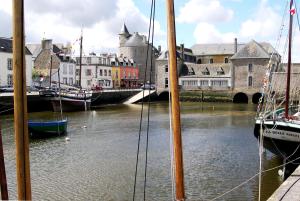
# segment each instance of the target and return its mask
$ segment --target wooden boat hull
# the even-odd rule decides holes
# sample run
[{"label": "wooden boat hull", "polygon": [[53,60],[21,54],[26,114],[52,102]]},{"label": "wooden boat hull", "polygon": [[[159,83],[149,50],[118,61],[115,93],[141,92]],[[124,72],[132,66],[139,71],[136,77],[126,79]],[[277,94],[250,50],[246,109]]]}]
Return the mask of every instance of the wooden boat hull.
[{"label": "wooden boat hull", "polygon": [[43,122],[37,121],[30,121],[28,122],[28,126],[29,132],[31,137],[46,137],[62,135],[66,133],[67,131],[67,119],[63,119],[65,120],[53,121],[47,121]]},{"label": "wooden boat hull", "polygon": [[[89,110],[90,108],[91,103],[91,99],[83,100],[85,99],[77,99],[61,97],[62,110],[63,112],[78,111],[82,111]],[[55,98],[51,98],[51,102],[52,106],[54,112],[60,112],[60,102],[59,97],[53,97]]]},{"label": "wooden boat hull", "polygon": [[[299,157],[300,155],[300,125],[295,123],[292,122],[294,121],[285,121],[287,122],[281,121],[277,122],[272,120],[265,120],[264,123],[262,127],[264,132],[264,147],[273,153],[283,158],[292,155],[290,154],[294,154],[293,157]],[[256,120],[254,132],[255,137],[259,139],[260,133],[260,120]]]}]

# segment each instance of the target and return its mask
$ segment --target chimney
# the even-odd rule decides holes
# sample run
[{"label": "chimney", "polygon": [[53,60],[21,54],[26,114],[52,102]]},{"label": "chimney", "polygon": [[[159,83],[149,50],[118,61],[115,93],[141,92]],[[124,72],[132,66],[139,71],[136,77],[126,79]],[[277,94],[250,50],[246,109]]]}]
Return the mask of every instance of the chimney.
[{"label": "chimney", "polygon": [[182,63],[184,63],[184,44],[180,44],[180,49],[181,53]]},{"label": "chimney", "polygon": [[49,50],[53,48],[52,45],[52,39],[43,39],[42,42],[42,48],[43,50],[48,49]]},{"label": "chimney", "polygon": [[237,42],[237,38],[235,38],[234,41],[234,53],[237,53],[237,44],[238,46]]}]

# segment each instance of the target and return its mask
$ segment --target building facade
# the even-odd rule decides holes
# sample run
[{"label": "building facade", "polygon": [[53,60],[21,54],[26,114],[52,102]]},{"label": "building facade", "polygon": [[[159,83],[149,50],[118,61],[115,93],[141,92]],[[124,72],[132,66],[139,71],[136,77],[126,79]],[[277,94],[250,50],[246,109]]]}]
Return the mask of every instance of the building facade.
[{"label": "building facade", "polygon": [[[139,83],[143,83],[145,81],[143,80],[150,81],[150,79],[153,84],[155,80],[155,62],[158,55],[159,50],[155,48],[152,44],[148,44],[147,37],[136,32],[132,34],[130,34],[125,24],[124,24],[119,35],[119,53],[120,57],[132,58],[136,63],[138,67],[139,71]],[[145,77],[145,73],[146,71],[146,75]],[[147,57],[148,54],[148,59]],[[152,63],[152,68],[151,66]]]},{"label": "building facade", "polygon": [[[5,86],[12,87],[13,85],[13,43],[12,39],[8,38],[0,38],[0,72],[1,70],[0,77],[0,86]],[[32,55],[30,51],[29,51],[27,47],[25,51],[26,71],[26,86],[32,86],[32,67],[33,69]]]}]

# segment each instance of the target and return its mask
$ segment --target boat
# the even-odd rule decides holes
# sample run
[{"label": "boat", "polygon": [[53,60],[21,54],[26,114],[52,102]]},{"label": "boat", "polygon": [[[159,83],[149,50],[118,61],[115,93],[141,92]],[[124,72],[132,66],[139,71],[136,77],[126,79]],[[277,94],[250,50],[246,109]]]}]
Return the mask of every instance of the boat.
[{"label": "boat", "polygon": [[85,111],[90,109],[91,101],[92,97],[92,93],[85,91],[67,91],[63,92],[63,90],[61,93],[56,96],[51,97],[50,100],[52,105],[53,111],[58,112],[60,111],[62,106],[62,111],[66,112],[75,111]]},{"label": "boat", "polygon": [[28,121],[28,126],[29,132],[31,137],[48,137],[62,135],[66,133],[67,131],[67,123],[68,123],[67,119],[60,119],[62,120],[46,121],[34,121],[32,120]]},{"label": "boat", "polygon": [[[264,80],[264,84],[263,91],[266,91],[261,99],[258,109],[259,111],[255,121],[254,136],[263,142],[263,146],[267,149],[285,160],[289,158],[295,158],[300,156],[300,123],[299,88],[291,89],[291,53],[293,28],[293,16],[295,13],[293,0],[291,0],[290,4],[289,37],[288,55],[287,72],[285,73],[286,77],[285,95],[283,95],[283,100],[279,100],[279,92],[274,90],[272,83],[272,79],[276,72],[268,71]],[[295,97],[291,98],[291,91],[294,91],[294,94],[298,94],[296,98]]]}]

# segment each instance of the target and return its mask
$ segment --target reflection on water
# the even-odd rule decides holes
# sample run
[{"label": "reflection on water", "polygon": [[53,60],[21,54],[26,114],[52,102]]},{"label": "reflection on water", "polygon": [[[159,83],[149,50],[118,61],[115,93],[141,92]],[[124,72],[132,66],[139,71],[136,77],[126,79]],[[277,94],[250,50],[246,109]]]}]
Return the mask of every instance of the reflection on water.
[{"label": "reflection on water", "polygon": [[[113,105],[100,108],[96,111],[65,113],[69,120],[68,134],[71,140],[67,143],[63,137],[35,140],[30,141],[30,149],[32,192],[34,200],[96,200],[119,201],[132,200],[133,182],[141,105]],[[253,134],[255,106],[251,105],[216,103],[182,103],[182,129],[184,153],[184,165],[186,192],[187,200],[209,200],[227,191],[253,176],[258,172],[259,162],[257,142]],[[169,119],[167,103],[152,103],[151,108],[150,135],[148,161],[147,200],[172,200],[172,191],[170,167],[169,140]],[[13,121],[11,116],[2,116],[3,139],[10,199],[16,199],[15,154],[15,149],[12,125]],[[219,200],[257,200],[258,192],[258,177]],[[277,169],[263,175],[263,200],[267,199],[281,182],[277,174]],[[138,177],[137,200],[141,200],[143,191],[143,165],[145,158],[144,148],[145,142],[145,132],[143,132]],[[268,152],[264,156],[264,169],[275,167],[280,164],[279,159]],[[44,119],[57,118],[58,113],[43,112],[30,114],[30,119]],[[146,123],[142,129],[146,131]],[[144,115],[144,123],[147,121]]]}]

